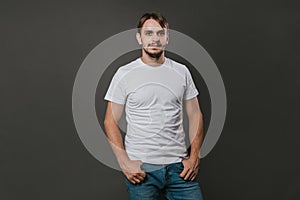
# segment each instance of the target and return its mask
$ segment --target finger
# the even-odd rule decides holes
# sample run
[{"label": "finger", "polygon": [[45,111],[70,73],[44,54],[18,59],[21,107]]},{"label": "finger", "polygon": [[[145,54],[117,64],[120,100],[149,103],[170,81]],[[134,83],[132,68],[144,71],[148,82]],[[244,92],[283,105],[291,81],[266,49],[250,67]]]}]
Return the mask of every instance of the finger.
[{"label": "finger", "polygon": [[185,177],[188,171],[188,168],[184,168],[182,172],[180,173],[180,177],[183,178]]},{"label": "finger", "polygon": [[191,179],[189,180],[194,181],[197,175],[198,174],[194,174],[191,178]]},{"label": "finger", "polygon": [[128,179],[132,184],[136,184],[136,182],[131,178],[132,179]]},{"label": "finger", "polygon": [[144,177],[138,174],[135,176],[135,177],[141,181],[145,180],[144,179]]},{"label": "finger", "polygon": [[146,172],[141,170],[142,171],[137,174],[141,176],[144,178],[146,177]]},{"label": "finger", "polygon": [[189,179],[193,172],[192,170],[189,170],[186,175],[185,174],[184,180],[189,180]]},{"label": "finger", "polygon": [[136,184],[138,179],[132,174],[127,177],[127,178],[131,183]]},{"label": "finger", "polygon": [[146,177],[146,173],[138,173],[136,174],[144,179]]},{"label": "finger", "polygon": [[132,177],[132,179],[135,183],[134,184],[142,182],[136,177]]}]

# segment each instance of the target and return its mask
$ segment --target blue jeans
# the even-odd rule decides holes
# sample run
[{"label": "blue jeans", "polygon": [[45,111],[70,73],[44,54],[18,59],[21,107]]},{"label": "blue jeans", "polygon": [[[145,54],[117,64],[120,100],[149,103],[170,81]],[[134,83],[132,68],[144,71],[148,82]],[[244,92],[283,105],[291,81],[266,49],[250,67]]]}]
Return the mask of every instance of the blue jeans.
[{"label": "blue jeans", "polygon": [[131,200],[160,200],[160,192],[169,200],[203,200],[203,199],[199,184],[196,180],[192,181],[186,181],[179,176],[182,171],[184,167],[181,161],[177,163],[166,165],[157,165],[145,163],[141,164],[141,169],[146,172],[146,178],[140,183],[136,184],[132,184],[129,180],[125,178],[128,192]]}]

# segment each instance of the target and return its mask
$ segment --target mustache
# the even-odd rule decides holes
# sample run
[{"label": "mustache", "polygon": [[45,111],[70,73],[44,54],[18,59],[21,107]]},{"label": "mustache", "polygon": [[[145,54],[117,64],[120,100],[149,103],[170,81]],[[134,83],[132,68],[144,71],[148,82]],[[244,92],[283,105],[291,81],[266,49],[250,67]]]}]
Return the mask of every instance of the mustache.
[{"label": "mustache", "polygon": [[146,46],[151,47],[162,47],[162,44],[160,43],[151,43],[153,44],[149,44]]}]

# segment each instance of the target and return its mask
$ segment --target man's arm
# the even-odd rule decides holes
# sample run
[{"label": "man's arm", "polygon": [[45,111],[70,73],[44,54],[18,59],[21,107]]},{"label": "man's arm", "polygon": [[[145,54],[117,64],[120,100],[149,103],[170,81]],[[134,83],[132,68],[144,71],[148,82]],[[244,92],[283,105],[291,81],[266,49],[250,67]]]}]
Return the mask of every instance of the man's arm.
[{"label": "man's arm", "polygon": [[130,160],[125,150],[122,136],[119,128],[118,123],[122,115],[124,109],[124,105],[118,104],[112,102],[108,102],[107,107],[104,123],[104,125],[107,137],[114,153],[121,168],[124,174],[127,178],[130,181],[135,184],[140,182],[144,179],[146,175],[145,172],[140,169],[140,167],[141,161]]},{"label": "man's arm", "polygon": [[189,123],[189,137],[191,145],[190,157],[186,160],[183,160],[184,168],[184,169],[180,175],[180,176],[186,180],[194,180],[196,177],[198,173],[200,158],[199,159],[200,148],[202,143],[203,135],[203,117],[199,106],[197,97],[185,101],[185,105]]}]

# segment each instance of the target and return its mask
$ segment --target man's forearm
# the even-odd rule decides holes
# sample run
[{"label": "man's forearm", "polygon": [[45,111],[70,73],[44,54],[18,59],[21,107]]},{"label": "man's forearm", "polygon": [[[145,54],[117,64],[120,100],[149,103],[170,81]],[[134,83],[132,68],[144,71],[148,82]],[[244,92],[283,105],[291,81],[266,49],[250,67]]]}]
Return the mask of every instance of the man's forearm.
[{"label": "man's forearm", "polygon": [[124,166],[129,159],[129,158],[125,150],[124,144],[123,143],[123,139],[120,131],[118,126],[114,123],[106,122],[105,125],[106,134],[109,141],[111,147],[116,157],[118,162],[121,167]]},{"label": "man's forearm", "polygon": [[203,118],[201,113],[199,110],[199,113],[195,113],[190,117],[189,122],[189,136],[191,145],[190,158],[193,159],[199,157],[200,151],[201,146],[203,137]]}]

